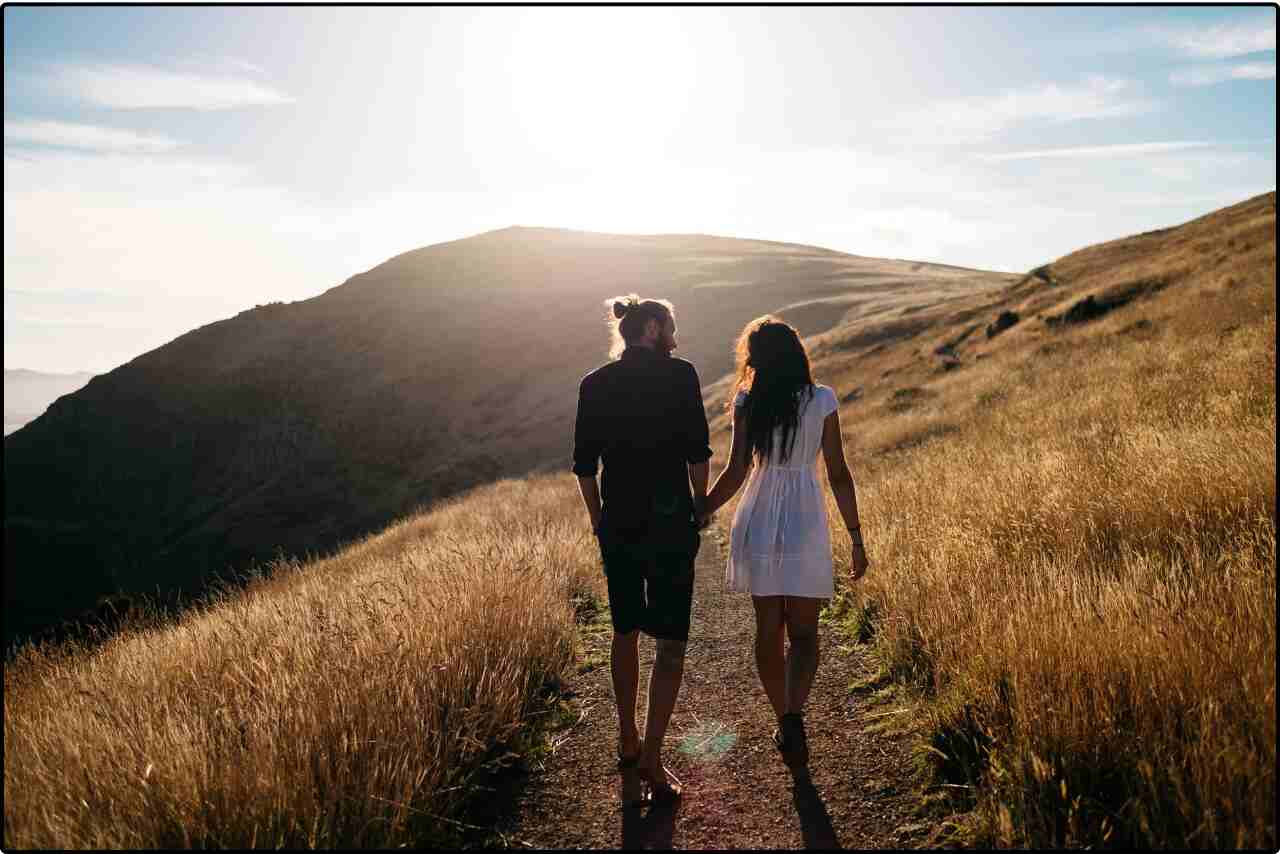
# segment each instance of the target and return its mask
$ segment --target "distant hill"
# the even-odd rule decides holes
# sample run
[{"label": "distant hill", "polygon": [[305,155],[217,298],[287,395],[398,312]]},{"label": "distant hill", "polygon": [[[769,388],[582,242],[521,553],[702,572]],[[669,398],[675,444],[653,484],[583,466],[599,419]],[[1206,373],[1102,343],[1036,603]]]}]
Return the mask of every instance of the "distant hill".
[{"label": "distant hill", "polygon": [[77,390],[86,384],[95,374],[86,372],[64,373],[49,373],[23,369],[4,369],[4,407],[3,418],[5,435],[15,431],[43,413],[49,404],[61,396]]},{"label": "distant hill", "polygon": [[493,478],[567,464],[578,379],[607,358],[603,299],[630,291],[673,299],[680,328],[680,355],[693,361],[707,386],[731,369],[732,339],[748,319],[768,311],[780,313],[808,336],[853,320],[941,305],[1004,288],[1019,277],[935,264],[858,257],[809,246],[696,235],[623,236],[517,226],[405,253],[308,301],[267,304],[194,330],[58,399],[45,413],[5,439],[5,641],[82,611],[112,593],[196,594],[215,573],[274,555],[317,553],[379,528],[416,507]]}]

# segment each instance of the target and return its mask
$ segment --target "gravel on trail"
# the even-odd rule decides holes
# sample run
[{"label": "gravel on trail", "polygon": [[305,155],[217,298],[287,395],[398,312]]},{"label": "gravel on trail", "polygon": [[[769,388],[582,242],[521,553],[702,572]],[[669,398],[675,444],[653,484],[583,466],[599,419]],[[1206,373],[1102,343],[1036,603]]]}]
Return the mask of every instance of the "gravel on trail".
[{"label": "gravel on trail", "polygon": [[[749,595],[729,592],[724,581],[724,531],[716,526],[706,529],[696,565],[696,586],[684,679],[665,742],[664,762],[686,788],[677,806],[623,810],[615,755],[618,731],[608,663],[609,631],[584,634],[586,663],[566,682],[575,724],[550,736],[552,750],[533,766],[510,811],[497,825],[498,838],[510,847],[699,849],[778,848],[910,848],[930,845],[929,823],[919,820],[920,795],[912,779],[910,737],[877,725],[885,715],[899,714],[866,690],[851,690],[873,672],[866,652],[825,624],[820,631],[820,666],[805,711],[810,750],[809,774],[792,777],[770,739],[776,721],[756,674],[754,659],[754,616]],[[643,726],[644,699],[654,642],[642,634],[639,720]]]}]

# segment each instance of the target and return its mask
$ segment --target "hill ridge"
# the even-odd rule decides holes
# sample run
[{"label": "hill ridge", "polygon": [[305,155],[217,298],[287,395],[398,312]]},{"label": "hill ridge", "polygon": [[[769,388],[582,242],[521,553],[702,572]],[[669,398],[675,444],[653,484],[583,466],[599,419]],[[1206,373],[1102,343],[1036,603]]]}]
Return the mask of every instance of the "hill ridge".
[{"label": "hill ridge", "polygon": [[[358,538],[421,506],[497,477],[516,476],[567,458],[578,379],[607,358],[602,300],[631,291],[674,299],[682,323],[681,350],[709,386],[731,369],[728,344],[748,319],[778,309],[806,335],[832,328],[847,315],[910,301],[927,303],[970,291],[991,291],[1011,280],[1007,275],[934,268],[731,238],[601,236],[581,233],[507,230],[411,249],[306,300],[262,304],[187,332],[91,381],[6,438],[6,632],[32,630],[114,594],[166,590],[190,598],[221,573],[286,554],[322,551]],[[36,565],[77,566],[77,574],[33,572]]]}]

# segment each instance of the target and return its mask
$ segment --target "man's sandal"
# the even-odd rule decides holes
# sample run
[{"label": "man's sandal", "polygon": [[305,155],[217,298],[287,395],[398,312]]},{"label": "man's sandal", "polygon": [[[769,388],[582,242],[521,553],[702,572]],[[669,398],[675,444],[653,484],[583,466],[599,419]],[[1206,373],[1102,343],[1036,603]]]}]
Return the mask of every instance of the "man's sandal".
[{"label": "man's sandal", "polygon": [[786,713],[779,720],[779,727],[774,732],[772,738],[775,746],[781,754],[786,765],[790,768],[804,767],[808,764],[809,754],[802,713]]},{"label": "man's sandal", "polygon": [[[640,784],[644,778],[639,774],[639,760],[642,754],[638,751],[633,757],[623,757],[620,753],[617,758],[617,769],[623,776],[623,808],[636,809],[641,807],[647,802]],[[627,774],[636,785],[629,787],[634,791],[639,790],[639,796],[632,798],[628,798]]]}]

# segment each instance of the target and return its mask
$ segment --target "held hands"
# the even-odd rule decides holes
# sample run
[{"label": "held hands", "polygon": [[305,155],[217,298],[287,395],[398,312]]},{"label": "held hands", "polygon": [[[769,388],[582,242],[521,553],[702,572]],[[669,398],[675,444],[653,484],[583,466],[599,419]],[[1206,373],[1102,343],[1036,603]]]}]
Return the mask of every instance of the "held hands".
[{"label": "held hands", "polygon": [[696,522],[696,526],[699,531],[703,530],[710,524],[714,511],[711,510],[705,497],[699,498],[695,496],[694,501],[694,514]]}]

